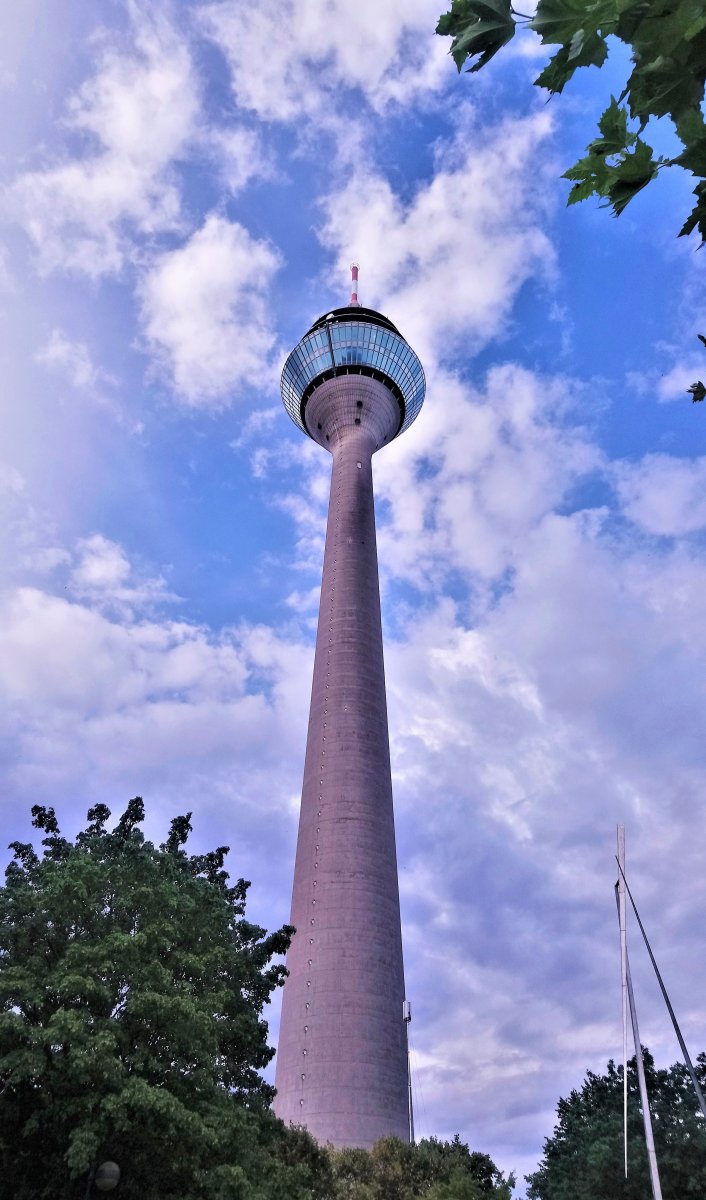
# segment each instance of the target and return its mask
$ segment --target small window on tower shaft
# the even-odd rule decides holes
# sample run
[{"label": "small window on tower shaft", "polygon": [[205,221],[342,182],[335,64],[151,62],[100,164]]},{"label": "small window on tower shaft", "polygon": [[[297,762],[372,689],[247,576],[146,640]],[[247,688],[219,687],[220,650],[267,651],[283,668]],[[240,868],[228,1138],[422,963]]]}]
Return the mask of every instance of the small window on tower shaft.
[{"label": "small window on tower shaft", "polygon": [[362,401],[358,400],[356,403],[356,407],[360,409],[361,407],[362,409]]}]

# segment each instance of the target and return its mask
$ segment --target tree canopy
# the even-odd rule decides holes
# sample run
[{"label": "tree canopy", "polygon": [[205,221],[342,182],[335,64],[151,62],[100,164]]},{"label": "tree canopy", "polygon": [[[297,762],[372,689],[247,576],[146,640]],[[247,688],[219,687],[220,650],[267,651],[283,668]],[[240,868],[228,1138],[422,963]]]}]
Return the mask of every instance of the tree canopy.
[{"label": "tree canopy", "polygon": [[393,1138],[383,1139],[370,1152],[354,1149],[332,1151],[331,1156],[338,1197],[353,1200],[478,1200],[510,1200],[514,1184],[513,1176],[504,1177],[487,1154],[471,1151],[458,1135],[450,1142],[442,1142],[434,1138],[425,1139],[412,1146]]},{"label": "tree canopy", "polygon": [[[291,932],[288,926],[270,935],[244,918],[247,884],[242,878],[230,887],[224,865],[226,846],[204,855],[188,855],[183,848],[191,828],[188,816],[174,819],[165,844],[156,848],[138,829],[145,813],[141,798],[134,798],[111,832],[105,828],[110,812],[100,803],[89,811],[87,827],[72,842],[61,836],[53,809],[33,808],[34,825],[44,831],[43,853],[17,841],[0,896],[0,1172],[5,1193],[19,1199],[84,1197],[90,1170],[103,1160],[114,1160],[121,1168],[121,1198],[278,1197],[286,1173],[277,1160],[281,1127],[267,1111],[272,1092],[259,1073],[271,1057],[262,1010],[273,989],[283,981],[284,967],[271,959],[286,952]],[[298,1167],[291,1179],[290,1194],[297,1195]]]},{"label": "tree canopy", "polygon": [[274,1092],[259,1073],[272,1057],[262,1008],[286,972],[273,958],[286,952],[293,930],[286,926],[270,935],[245,919],[246,880],[230,883],[224,864],[227,848],[190,856],[184,848],[191,830],[190,814],[173,819],[166,842],[156,847],[143,836],[144,804],[136,796],[110,831],[108,807],[98,804],[88,811],[88,824],[73,842],[62,836],[53,809],[35,806],[32,823],[44,833],[41,853],[28,843],[12,842],[13,857],[0,892],[0,1175],[3,1193],[17,1200],[86,1200],[95,1168],[105,1161],[119,1164],[119,1200],[376,1200],[509,1200],[514,1180],[505,1178],[487,1155],[471,1151],[458,1137],[449,1144],[430,1139],[413,1146],[385,1138],[371,1151],[321,1148],[303,1129],[287,1128],[268,1109]]},{"label": "tree canopy", "polygon": [[[567,199],[570,205],[596,194],[617,214],[665,167],[680,166],[696,178],[696,204],[679,231],[682,236],[697,230],[706,241],[706,126],[702,110],[706,72],[706,6],[702,0],[539,0],[533,18],[516,11],[509,0],[452,0],[450,11],[440,17],[436,33],[453,38],[450,51],[460,72],[466,62],[471,73],[483,67],[513,38],[518,23],[531,28],[545,44],[559,47],[534,83],[552,94],[561,93],[578,68],[604,65],[612,36],[623,42],[631,51],[632,68],[620,98],[612,98],[600,119],[597,136],[589,144],[585,155],[563,175],[574,184]],[[673,157],[658,156],[643,135],[650,120],[670,118],[683,149]]]},{"label": "tree canopy", "polygon": [[[558,1101],[555,1132],[545,1142],[542,1160],[537,1171],[528,1178],[528,1200],[644,1200],[651,1192],[639,1096],[635,1057],[628,1063],[628,1180],[624,1179],[623,1134],[623,1071],[610,1060],[603,1076],[589,1071],[581,1089],[572,1091],[569,1097]],[[686,1067],[681,1062],[668,1069],[656,1069],[651,1055],[644,1049],[645,1073],[663,1196],[663,1200],[685,1200],[706,1195],[706,1129]],[[696,1066],[699,1082],[706,1085],[706,1055],[700,1054]]]}]

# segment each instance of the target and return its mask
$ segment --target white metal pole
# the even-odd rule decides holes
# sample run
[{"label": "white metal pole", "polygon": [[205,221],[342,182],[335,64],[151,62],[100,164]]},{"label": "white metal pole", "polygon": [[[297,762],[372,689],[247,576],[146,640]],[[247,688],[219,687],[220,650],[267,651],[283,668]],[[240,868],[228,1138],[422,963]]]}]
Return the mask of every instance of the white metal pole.
[{"label": "white metal pole", "polygon": [[654,1142],[650,1110],[645,1078],[643,1058],[629,965],[626,951],[626,973],[628,994],[632,1025],[639,1085],[640,1091],[646,1147],[647,1151],[652,1189],[654,1200],[662,1200],[662,1195]]},{"label": "white metal pole", "polygon": [[403,1019],[405,1023],[407,1051],[408,1089],[409,1134],[410,1144],[415,1145],[413,1105],[412,1076],[411,1069],[411,1052],[409,1032],[411,1021],[411,1005],[409,1001],[405,1000],[403,1004]]},{"label": "white metal pole", "polygon": [[414,1119],[413,1106],[412,1080],[411,1069],[411,1054],[408,1041],[408,1081],[409,1105],[410,1144],[415,1145]]},{"label": "white metal pole", "polygon": [[625,861],[625,827],[620,823],[617,827],[617,856],[621,871],[618,883],[618,906],[620,933],[620,960],[621,982],[623,1051],[623,1113],[624,1135],[624,1167],[625,1179],[628,1175],[628,1129],[627,1125],[628,1097],[627,1065],[628,1061],[628,1038],[627,1025],[628,1003],[626,926],[626,908],[624,878],[622,873]]},{"label": "white metal pole", "polygon": [[626,878],[623,879],[624,884],[639,926],[664,999],[688,1070],[696,1093],[697,1099],[703,1115],[706,1119],[706,1099],[697,1077],[677,1019],[659,969],[630,888]]}]

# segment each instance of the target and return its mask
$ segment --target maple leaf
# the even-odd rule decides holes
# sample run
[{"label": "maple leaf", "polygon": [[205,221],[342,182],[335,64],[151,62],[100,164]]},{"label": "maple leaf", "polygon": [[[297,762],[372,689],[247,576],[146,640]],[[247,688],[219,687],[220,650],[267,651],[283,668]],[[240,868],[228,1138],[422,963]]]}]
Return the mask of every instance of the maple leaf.
[{"label": "maple leaf", "polygon": [[451,11],[441,16],[436,27],[437,34],[453,36],[450,52],[460,72],[465,62],[479,56],[477,61],[467,69],[471,72],[475,72],[485,65],[515,34],[515,22],[512,16],[510,0],[452,0]]}]

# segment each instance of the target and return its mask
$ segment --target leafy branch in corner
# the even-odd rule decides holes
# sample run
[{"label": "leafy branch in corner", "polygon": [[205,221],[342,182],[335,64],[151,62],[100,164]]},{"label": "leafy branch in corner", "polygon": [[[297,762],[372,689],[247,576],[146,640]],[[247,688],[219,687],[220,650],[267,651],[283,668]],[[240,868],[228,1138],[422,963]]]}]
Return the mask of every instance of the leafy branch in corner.
[{"label": "leafy branch in corner", "polygon": [[[567,200],[570,205],[596,194],[617,215],[665,167],[680,166],[696,177],[695,206],[678,233],[681,237],[698,229],[702,244],[706,239],[706,126],[702,110],[706,72],[706,4],[701,0],[540,0],[533,18],[516,11],[509,0],[452,0],[450,11],[440,17],[436,33],[453,38],[450,51],[460,73],[464,66],[472,73],[482,68],[512,39],[519,23],[538,34],[543,44],[560,47],[534,82],[552,94],[560,93],[579,67],[602,66],[608,55],[610,37],[616,37],[631,49],[632,69],[621,96],[612,100],[599,121],[599,137],[590,142],[585,155],[562,176],[573,183]],[[655,157],[652,147],[641,137],[651,118],[670,117],[684,150],[674,158]]]}]

